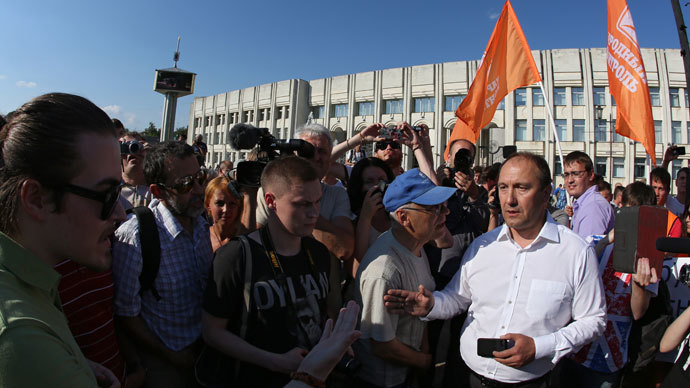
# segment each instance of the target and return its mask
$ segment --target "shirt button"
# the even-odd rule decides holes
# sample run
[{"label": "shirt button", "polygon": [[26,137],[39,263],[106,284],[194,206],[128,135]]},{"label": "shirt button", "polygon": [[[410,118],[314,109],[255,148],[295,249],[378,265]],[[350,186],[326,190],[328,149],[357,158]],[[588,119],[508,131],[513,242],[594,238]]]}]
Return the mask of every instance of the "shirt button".
[{"label": "shirt button", "polygon": [[516,279],[519,277],[515,276],[513,277]]},{"label": "shirt button", "polygon": [[507,302],[510,304],[512,304],[512,301]]},{"label": "shirt button", "polygon": [[505,326],[501,326],[501,329],[505,329]]}]

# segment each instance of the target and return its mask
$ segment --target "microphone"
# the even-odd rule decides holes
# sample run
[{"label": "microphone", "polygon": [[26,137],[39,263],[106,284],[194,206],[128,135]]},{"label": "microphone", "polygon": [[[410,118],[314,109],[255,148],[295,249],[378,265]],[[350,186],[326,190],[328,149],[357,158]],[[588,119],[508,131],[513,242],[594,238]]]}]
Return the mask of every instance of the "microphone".
[{"label": "microphone", "polygon": [[257,128],[251,125],[242,123],[238,123],[231,128],[229,135],[229,142],[233,150],[252,149],[259,141],[263,134],[268,133],[268,128]]},{"label": "microphone", "polygon": [[656,249],[663,252],[677,253],[681,253],[690,254],[690,238],[674,238],[665,237],[656,239]]}]

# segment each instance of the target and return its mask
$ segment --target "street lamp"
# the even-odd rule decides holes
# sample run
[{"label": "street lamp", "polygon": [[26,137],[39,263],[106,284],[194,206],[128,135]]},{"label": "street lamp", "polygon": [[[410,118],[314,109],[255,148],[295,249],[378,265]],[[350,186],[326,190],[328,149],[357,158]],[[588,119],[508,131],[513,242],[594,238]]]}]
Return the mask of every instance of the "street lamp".
[{"label": "street lamp", "polygon": [[[607,128],[609,131],[609,155],[610,163],[607,163],[607,171],[611,173],[606,174],[610,182],[613,177],[613,158],[612,149],[613,133],[613,129],[611,126],[612,120],[611,115],[611,111],[609,108],[608,117],[606,120]],[[603,111],[604,107],[600,105],[594,106],[596,119],[599,121],[604,119]],[[595,145],[597,141],[595,132]],[[595,161],[596,159],[596,147],[595,149]]]}]

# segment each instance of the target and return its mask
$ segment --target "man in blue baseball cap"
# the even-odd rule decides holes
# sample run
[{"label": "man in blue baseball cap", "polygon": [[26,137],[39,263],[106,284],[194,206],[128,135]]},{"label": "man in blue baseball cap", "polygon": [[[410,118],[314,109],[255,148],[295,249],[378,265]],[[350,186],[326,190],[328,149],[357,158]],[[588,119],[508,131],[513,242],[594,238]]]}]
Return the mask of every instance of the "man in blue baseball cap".
[{"label": "man in blue baseball cap", "polygon": [[384,207],[391,215],[391,229],[382,234],[370,248],[362,260],[356,277],[357,289],[357,301],[362,307],[360,330],[362,335],[355,345],[362,366],[358,377],[364,387],[396,387],[405,385],[410,366],[424,371],[430,366],[431,356],[426,338],[426,323],[414,317],[394,315],[388,312],[383,303],[383,297],[389,289],[416,289],[419,284],[432,291],[436,287],[422,245],[439,237],[445,232],[445,221],[448,211],[446,201],[458,189],[435,185],[429,178],[417,169],[412,169],[397,177],[386,190],[383,200]]}]

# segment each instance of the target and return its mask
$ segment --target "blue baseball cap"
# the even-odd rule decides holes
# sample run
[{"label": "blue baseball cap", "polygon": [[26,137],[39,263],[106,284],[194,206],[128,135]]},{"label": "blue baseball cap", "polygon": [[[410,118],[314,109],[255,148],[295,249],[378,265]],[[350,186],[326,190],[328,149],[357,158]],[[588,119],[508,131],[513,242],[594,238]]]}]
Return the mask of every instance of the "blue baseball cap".
[{"label": "blue baseball cap", "polygon": [[456,192],[456,188],[435,185],[423,172],[416,168],[406,172],[395,178],[386,191],[383,200],[383,204],[387,212],[391,212],[408,203],[413,203],[421,205],[436,205],[444,202]]}]

